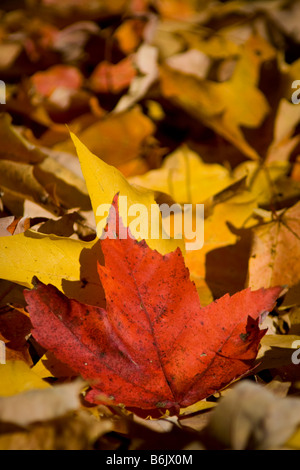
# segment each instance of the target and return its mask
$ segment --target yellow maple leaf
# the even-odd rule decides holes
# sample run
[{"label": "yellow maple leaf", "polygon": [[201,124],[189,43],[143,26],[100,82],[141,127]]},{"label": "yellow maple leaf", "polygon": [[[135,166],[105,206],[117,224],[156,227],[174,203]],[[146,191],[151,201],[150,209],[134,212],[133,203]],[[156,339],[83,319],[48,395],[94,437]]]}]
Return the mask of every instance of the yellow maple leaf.
[{"label": "yellow maple leaf", "polygon": [[[32,279],[35,275],[45,284],[51,283],[67,295],[85,303],[90,303],[101,306],[104,302],[104,295],[97,272],[96,259],[101,260],[102,254],[98,238],[90,242],[86,242],[65,237],[58,237],[54,235],[46,235],[29,230],[24,233],[7,237],[0,237],[0,278],[18,283],[26,287],[32,287]],[[106,217],[99,217],[97,210],[101,204],[111,205],[114,195],[118,192],[128,198],[128,206],[132,204],[143,204],[150,212],[152,204],[155,211],[160,212],[152,191],[140,191],[130,185],[122,174],[114,167],[107,164],[88,150],[75,135],[71,134],[76,147],[94,211],[96,222],[105,225]],[[150,246],[163,254],[172,251],[179,245],[184,253],[184,240],[165,239],[161,238],[148,241]]]}]

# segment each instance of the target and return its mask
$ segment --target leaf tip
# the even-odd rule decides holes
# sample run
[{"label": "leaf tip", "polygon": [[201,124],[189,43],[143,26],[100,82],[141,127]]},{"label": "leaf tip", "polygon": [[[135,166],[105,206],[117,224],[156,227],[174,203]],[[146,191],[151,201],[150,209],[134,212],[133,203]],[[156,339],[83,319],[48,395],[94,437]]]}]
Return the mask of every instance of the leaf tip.
[{"label": "leaf tip", "polygon": [[38,276],[33,276],[32,281],[31,280],[34,289],[38,288],[38,286],[42,284],[40,280],[36,277]]}]

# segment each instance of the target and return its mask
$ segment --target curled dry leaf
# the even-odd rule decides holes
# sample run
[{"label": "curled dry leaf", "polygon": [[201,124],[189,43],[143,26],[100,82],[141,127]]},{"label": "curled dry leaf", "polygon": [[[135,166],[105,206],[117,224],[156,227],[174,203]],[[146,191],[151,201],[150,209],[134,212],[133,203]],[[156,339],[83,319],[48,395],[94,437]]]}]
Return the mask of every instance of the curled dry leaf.
[{"label": "curled dry leaf", "polygon": [[242,381],[235,386],[222,400],[218,406],[213,410],[209,424],[208,431],[214,439],[227,448],[231,448],[235,450],[254,449],[273,449],[282,446],[292,436],[300,422],[300,402],[299,398],[284,398],[278,397],[264,387],[249,381]]},{"label": "curled dry leaf", "polygon": [[[24,429],[13,427],[13,432],[11,424],[2,423],[2,429],[7,429],[7,433],[3,432],[0,436],[0,449],[5,450],[93,450],[95,445],[102,436],[114,430],[114,428],[112,420],[106,419],[97,420],[96,418],[85,410],[71,411],[73,411],[56,418],[39,422],[31,423],[28,428]],[[21,400],[23,395],[20,395]]]},{"label": "curled dry leaf", "polygon": [[0,422],[11,423],[21,426],[27,426],[32,423],[41,421],[45,421],[57,418],[71,411],[77,410],[80,406],[79,394],[83,387],[83,382],[79,380],[69,384],[64,384],[42,389],[31,390],[24,392],[20,395],[15,395],[7,397],[0,397]]}]

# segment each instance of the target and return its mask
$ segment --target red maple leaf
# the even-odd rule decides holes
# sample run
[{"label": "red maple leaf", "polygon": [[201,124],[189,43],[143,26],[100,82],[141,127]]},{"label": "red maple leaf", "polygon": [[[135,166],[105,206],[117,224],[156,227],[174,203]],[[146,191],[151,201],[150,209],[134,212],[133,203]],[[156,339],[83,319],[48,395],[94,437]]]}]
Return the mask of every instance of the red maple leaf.
[{"label": "red maple leaf", "polygon": [[57,358],[71,367],[75,372],[91,382],[92,388],[86,397],[89,401],[97,403],[101,394],[107,395],[113,403],[146,409],[165,408],[176,414],[181,407],[186,407],[214,393],[251,370],[258,351],[260,341],[265,332],[259,329],[261,315],[272,310],[282,288],[276,287],[254,291],[246,289],[232,296],[226,295],[205,307],[201,308],[196,287],[190,279],[180,248],[164,256],[148,247],[145,241],[138,242],[130,237],[118,238],[119,233],[124,228],[118,213],[118,201],[116,195],[106,229],[107,238],[100,242],[105,259],[105,266],[99,265],[99,275],[106,294],[106,310],[69,299],[53,286],[38,282],[34,290],[24,291],[33,327],[33,336],[45,348],[53,352]]}]

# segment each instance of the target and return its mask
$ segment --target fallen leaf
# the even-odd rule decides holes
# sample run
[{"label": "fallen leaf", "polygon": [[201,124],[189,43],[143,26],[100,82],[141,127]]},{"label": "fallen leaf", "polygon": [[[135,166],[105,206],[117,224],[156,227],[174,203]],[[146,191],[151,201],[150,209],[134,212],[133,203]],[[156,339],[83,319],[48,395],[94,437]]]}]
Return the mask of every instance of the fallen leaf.
[{"label": "fallen leaf", "polygon": [[61,65],[56,65],[45,71],[34,74],[31,78],[33,85],[38,93],[43,96],[49,98],[58,88],[62,88],[70,90],[78,90],[82,86],[83,78],[81,74],[77,68],[71,66]]},{"label": "fallen leaf", "polygon": [[[120,172],[112,166],[107,164],[91,152],[79,139],[75,134],[71,133],[72,138],[80,161],[82,170],[90,197],[95,216],[98,236],[99,238],[106,224],[106,218],[99,212],[99,208],[104,204],[110,205],[116,193],[127,197],[127,207],[120,208],[120,214],[129,224],[135,217],[132,218],[128,213],[127,209],[134,204],[142,204],[147,211],[147,220],[144,221],[148,228],[148,236],[144,237],[151,248],[163,253],[171,251],[178,246],[184,251],[184,239],[163,238],[160,212],[155,200],[153,191],[136,188],[130,184]],[[151,234],[157,227],[159,238],[151,237]],[[158,222],[153,220],[149,215],[152,212],[156,213]],[[142,213],[141,218],[146,217]]]},{"label": "fallen leaf", "polygon": [[58,51],[62,54],[65,63],[71,63],[82,58],[85,52],[84,50],[87,45],[88,41],[92,38],[98,37],[100,33],[100,29],[98,25],[91,21],[79,21],[69,25],[62,29],[57,31],[53,41],[53,50]]},{"label": "fallen leaf", "polygon": [[39,183],[34,174],[34,169],[33,165],[0,159],[0,185],[3,191],[9,191],[16,194],[21,198],[25,199],[26,198],[38,203],[48,210],[57,214],[59,210],[56,203],[43,186]]},{"label": "fallen leaf", "polygon": [[4,143],[0,152],[0,163],[1,171],[0,184],[5,193],[11,193],[20,200],[29,199],[41,205],[46,209],[55,214],[59,213],[61,205],[66,208],[77,207],[87,210],[91,207],[82,174],[74,164],[75,157],[71,154],[65,154],[59,157],[54,151],[34,145],[23,136],[20,130],[11,124],[11,118],[7,113],[0,116],[1,125],[0,138],[2,136]]},{"label": "fallen leaf", "polygon": [[33,326],[33,335],[40,344],[54,353],[58,359],[67,364],[76,372],[91,381],[92,389],[85,398],[96,403],[104,393],[109,401],[116,404],[123,403],[127,406],[148,409],[158,408],[169,409],[174,413],[208,396],[250,370],[257,353],[260,340],[265,333],[258,326],[261,315],[271,310],[282,289],[278,287],[252,292],[248,289],[240,292],[231,297],[227,295],[206,307],[201,308],[196,288],[189,278],[189,274],[179,249],[164,256],[150,249],[144,241],[138,242],[130,237],[118,238],[124,227],[118,215],[117,197],[115,197],[106,229],[107,236],[101,243],[105,259],[105,266],[98,265],[100,278],[105,290],[107,310],[82,304],[67,298],[54,287],[37,281],[36,289],[24,292]]},{"label": "fallen leaf", "polygon": [[20,54],[22,50],[22,45],[16,42],[12,42],[10,43],[2,43],[0,47],[0,55],[1,59],[0,62],[0,70],[2,71],[10,68]]},{"label": "fallen leaf", "polygon": [[2,143],[0,150],[0,157],[6,160],[13,160],[18,162],[29,163],[34,163],[43,161],[45,157],[40,149],[33,145],[24,138],[16,129],[11,122],[12,120],[10,115],[6,113],[0,113],[0,136]]},{"label": "fallen leaf", "polygon": [[143,37],[143,31],[145,26],[145,22],[141,19],[137,18],[127,19],[120,25],[115,33],[115,37],[119,43],[121,49],[125,54],[129,54],[133,52],[139,46],[141,41]]},{"label": "fallen leaf", "polygon": [[0,309],[0,339],[5,343],[5,361],[17,360],[21,361],[22,360],[29,365],[32,366],[32,359],[29,350],[29,343],[27,342],[32,326],[28,317],[23,311],[10,307],[6,305],[6,306]]},{"label": "fallen leaf", "polygon": [[266,334],[262,339],[261,343],[261,347],[258,353],[257,360],[257,372],[264,370],[273,369],[277,369],[283,366],[288,367],[286,366],[292,365],[292,355],[294,351],[293,344],[300,339],[300,336],[292,334]]},{"label": "fallen leaf", "polygon": [[299,32],[297,27],[299,19],[300,13],[300,7],[298,3],[291,2],[289,8],[272,8],[268,9],[268,14],[272,21],[275,21],[283,31],[299,44],[300,38]]},{"label": "fallen leaf", "polygon": [[0,219],[0,236],[8,236],[13,234],[9,231],[9,227],[14,221],[14,216],[7,216],[9,217],[4,217]]},{"label": "fallen leaf", "polygon": [[133,65],[132,57],[127,57],[116,64],[112,64],[106,61],[101,62],[95,69],[90,77],[89,81],[90,87],[94,92],[99,93],[113,93],[117,94],[128,87],[136,75],[136,70]]},{"label": "fallen leaf", "polygon": [[290,166],[289,162],[282,160],[266,162],[259,161],[259,162],[248,161],[244,162],[237,166],[233,172],[234,177],[239,178],[246,177],[246,181],[247,187],[259,205],[268,207],[276,202],[278,193],[280,194],[280,191],[277,186],[280,182],[288,173]]},{"label": "fallen leaf", "polygon": [[[76,132],[78,139],[87,144],[90,150],[105,162],[118,168],[120,165],[130,161],[140,156],[143,152],[143,147],[148,137],[153,134],[155,129],[152,121],[145,116],[139,107],[135,107],[125,112],[118,114],[111,114],[103,119],[99,120],[95,123],[80,132]],[[70,139],[65,142],[55,145],[56,150],[74,153],[74,145]]]},{"label": "fallen leaf", "polygon": [[11,396],[0,397],[0,422],[12,423],[21,426],[27,426],[32,423],[40,421],[44,421],[57,418],[71,411],[77,410],[80,406],[79,393],[82,389],[84,383],[80,380],[72,383],[59,385],[42,389],[35,389],[22,392],[21,397],[19,394]]},{"label": "fallen leaf", "polygon": [[297,430],[291,437],[290,437],[286,443],[286,448],[293,450],[299,450],[300,448],[300,431],[299,426]]},{"label": "fallen leaf", "polygon": [[[266,288],[275,285],[287,285],[290,289],[296,286],[300,281],[300,235],[299,231],[300,223],[300,201],[297,204],[281,213],[277,214],[273,221],[253,228],[254,239],[249,262],[249,280],[248,284],[254,290],[258,285]],[[288,255],[288,253],[293,253],[292,259]]]},{"label": "fallen leaf", "polygon": [[[38,389],[45,389],[50,387],[50,385],[33,372],[27,364],[20,360],[15,361],[9,361],[5,364],[0,364],[0,375],[1,379],[0,384],[0,397],[10,397],[22,392]],[[4,412],[5,406],[3,406],[2,413]],[[14,412],[13,408],[10,412]]]},{"label": "fallen leaf", "polygon": [[300,422],[300,399],[291,397],[283,398],[278,397],[260,385],[247,381],[242,381],[235,386],[220,402],[218,406],[213,410],[208,428],[211,436],[219,441],[223,446],[236,450],[254,449],[258,450],[275,449],[285,444],[295,431]]},{"label": "fallen leaf", "polygon": [[294,163],[292,172],[291,176],[292,180],[294,180],[298,182],[300,182],[300,156],[297,156],[296,161]]},{"label": "fallen leaf", "polygon": [[15,284],[15,283],[4,280],[1,279],[0,284],[0,308],[7,308],[7,306],[13,304],[16,308],[20,307],[21,308],[25,306],[22,286]]},{"label": "fallen leaf", "polygon": [[136,53],[133,59],[134,65],[140,73],[132,80],[127,94],[121,97],[113,111],[117,113],[122,112],[128,109],[138,102],[142,98],[143,98],[150,87],[158,78],[158,68],[157,64],[158,58],[158,49],[147,44],[142,44]]},{"label": "fallen leaf", "polygon": [[[53,284],[67,295],[83,302],[103,306],[104,297],[101,296],[102,289],[101,284],[96,272],[96,266],[92,264],[94,257],[101,258],[101,249],[96,240],[89,242],[51,235],[47,236],[29,230],[25,233],[9,237],[0,238],[0,278],[19,283],[26,287],[32,286],[31,281],[33,276],[37,275],[42,282]],[[105,218],[97,216],[98,207],[102,204],[110,204],[113,197],[116,192],[128,197],[128,208],[131,204],[142,203],[147,207],[150,214],[152,204],[159,215],[159,208],[155,201],[153,192],[140,191],[132,187],[118,170],[112,166],[108,165],[89,151],[74,134],[71,134],[77,149],[91,200],[97,224],[101,223],[105,225]],[[160,251],[165,253],[179,246],[184,250],[184,240],[165,239],[161,238],[156,240],[150,240],[151,245]],[[14,270],[10,269],[14,264]]]},{"label": "fallen leaf", "polygon": [[159,0],[157,3],[157,7],[162,17],[165,17],[174,19],[187,20],[195,14],[196,4],[193,0],[169,0],[165,1]]},{"label": "fallen leaf", "polygon": [[[101,295],[103,291],[100,281],[96,274],[96,267],[94,263],[95,256],[101,259],[101,247],[96,241],[86,242],[65,237],[58,237],[54,235],[45,235],[29,229],[26,233],[12,236],[12,237],[0,237],[0,278],[16,282],[26,287],[32,287],[32,277],[38,273],[39,278],[44,282],[53,284],[68,295],[84,302],[94,302],[103,306],[104,299]],[[13,264],[14,270],[10,269]]]},{"label": "fallen leaf", "polygon": [[[242,190],[233,194],[223,201],[216,203],[211,212],[205,219],[204,246],[199,250],[191,251],[187,251],[185,258],[192,277],[196,283],[201,285],[206,278],[207,262],[207,254],[217,249],[231,245],[235,245],[240,237],[232,228],[237,229],[248,228],[248,223],[253,224],[250,219],[257,205],[255,198],[249,191]],[[230,270],[233,268],[229,266],[223,268]]]},{"label": "fallen leaf", "polygon": [[296,128],[300,121],[300,108],[289,102],[285,99],[281,99],[279,104],[275,122],[273,140],[269,148],[265,161],[269,163],[276,161],[288,161],[291,153],[298,144],[300,139],[299,135],[294,135]]},{"label": "fallen leaf", "polygon": [[192,449],[199,449],[204,450],[199,438],[199,434],[192,429],[181,429],[178,425],[177,418],[172,417],[156,420],[147,420],[134,416],[132,420],[127,420],[128,432],[128,437],[131,437],[131,442],[129,450],[143,450],[148,448],[148,442],[152,442],[153,447],[157,450],[164,450],[162,451],[180,449],[191,446]]},{"label": "fallen leaf", "polygon": [[[232,39],[227,37],[223,28],[219,30],[217,35],[212,35],[211,37],[207,37],[207,33],[200,28],[191,30],[189,29],[179,31],[179,33],[187,42],[191,48],[198,50],[203,54],[210,58],[217,59],[235,57],[241,53],[240,49],[236,43]],[[236,35],[233,36],[236,38]]]},{"label": "fallen leaf", "polygon": [[[17,428],[11,429],[12,425],[8,423],[5,429],[6,424],[1,422],[2,428],[7,431],[0,434],[0,450],[13,450],[94,450],[98,440],[104,435],[114,430],[114,424],[112,420],[106,419],[99,420],[85,410],[68,411],[67,405],[65,408],[66,413],[61,416],[54,419],[31,423],[26,429]],[[60,391],[66,394],[66,399],[69,392],[66,388]],[[34,394],[30,397],[26,397],[26,399],[30,398],[35,399]],[[29,405],[34,408],[34,402]],[[22,394],[18,398],[23,399]],[[44,396],[45,402],[48,396]],[[47,402],[44,406],[47,407]]]},{"label": "fallen leaf", "polygon": [[272,382],[270,382],[265,385],[265,389],[270,391],[275,395],[282,398],[286,397],[292,384],[291,382],[284,382],[278,377],[275,378],[270,381]]},{"label": "fallen leaf", "polygon": [[[89,198],[83,177],[76,174],[65,165],[62,164],[54,158],[49,155],[39,164],[34,166],[33,173],[39,184],[46,188],[55,188],[55,197],[58,203],[65,208],[78,208],[86,211],[91,208]],[[73,155],[69,155],[69,158],[74,158]]]},{"label": "fallen leaf", "polygon": [[166,60],[166,64],[173,69],[178,70],[186,74],[193,75],[201,79],[206,78],[209,68],[211,64],[210,58],[205,54],[195,49],[191,49],[186,52],[174,55],[170,57]]},{"label": "fallen leaf", "polygon": [[[190,367],[207,359],[198,348],[209,348],[208,336],[217,336],[210,350],[216,365],[228,360],[229,385],[187,406],[140,409],[108,398],[117,395],[113,389],[107,393],[91,378],[80,397],[80,408],[56,417],[30,423],[24,427],[12,422],[0,422],[0,449],[94,449],[115,451],[151,449],[196,450],[225,447],[223,442],[205,440],[209,418],[231,392],[237,380],[246,377],[287,398],[299,396],[300,288],[298,255],[300,180],[300,112],[299,5],[292,0],[253,1],[147,0],[13,0],[13,6],[6,0],[0,5],[0,189],[0,269],[0,385],[14,393],[15,401],[23,401],[22,385],[36,391],[41,383],[53,386],[71,381],[86,370],[74,370],[37,342],[31,332],[32,327],[23,292],[32,288],[35,275],[43,285],[54,285],[55,299],[65,299],[72,319],[73,300],[80,303],[77,311],[98,308],[115,334],[108,347],[98,344],[98,329],[92,321],[77,336],[80,343],[85,334],[100,358],[101,379],[105,382],[109,360],[123,384],[121,391],[142,400],[146,391],[158,400],[159,380],[149,378],[158,361],[149,369],[139,345],[144,345],[150,330],[140,330],[133,341],[132,325],[145,323],[145,310],[131,300],[136,290],[131,277],[124,282],[124,265],[111,246],[105,260],[101,247],[106,240],[98,240],[105,226],[113,197],[119,192],[119,208],[125,226],[133,231],[138,241],[144,239],[161,262],[136,263],[144,269],[142,282],[159,314],[168,304],[165,283],[175,283],[183,271],[174,260],[172,270],[166,270],[179,245],[194,288],[191,304],[184,280],[174,294],[174,319],[168,311],[157,320],[157,324],[167,323],[162,336],[171,366],[169,375],[161,374],[166,401],[184,400],[192,373]],[[223,340],[222,320],[235,321],[236,296],[243,300],[240,310],[244,330],[237,334],[237,344],[245,337],[254,360],[232,359],[233,354],[218,353],[218,339]],[[247,312],[251,313],[256,293],[246,289],[250,282],[265,295],[270,285],[278,284],[285,286],[271,314],[248,320],[255,325],[247,339]],[[270,413],[246,436],[243,420],[239,421],[236,440],[250,448],[266,445],[256,437],[269,427]],[[197,236],[190,240],[184,217],[184,204],[189,204]],[[96,263],[103,267],[110,256],[115,263],[103,287]],[[300,425],[279,448],[299,448]],[[201,331],[194,318],[196,293],[206,322]],[[137,386],[124,380],[128,367],[141,372]],[[167,384],[182,378],[182,394],[171,396]],[[203,372],[203,382],[194,374],[200,394],[209,383],[209,366]],[[231,381],[234,363],[249,370]],[[143,224],[153,204],[155,208],[147,233]],[[181,326],[182,332],[172,349],[167,346]],[[247,401],[250,420],[258,415],[251,408],[251,393]],[[87,403],[93,389],[101,404]],[[212,367],[210,379],[218,381],[220,369]],[[195,204],[204,204],[199,226]],[[180,312],[188,312],[192,319],[180,323]],[[267,328],[255,357],[256,339]],[[186,239],[172,240],[179,227]],[[69,129],[79,138],[76,151]],[[159,230],[159,239],[153,241],[152,227]],[[131,215],[127,214],[123,196],[127,196]],[[201,249],[189,249],[192,243],[199,240]],[[274,428],[285,419],[277,413]],[[14,405],[6,407],[13,419]],[[46,313],[44,335],[48,334],[48,326]],[[122,308],[121,315],[109,299]],[[74,329],[82,322],[76,315]],[[168,231],[172,239],[160,239]],[[62,319],[57,340],[61,341]],[[187,365],[182,357],[186,348]],[[75,347],[70,354],[79,356]],[[162,349],[152,348],[157,355]]]},{"label": "fallen leaf", "polygon": [[229,171],[221,165],[215,164],[204,163],[200,156],[185,145],[183,145],[170,155],[166,156],[160,168],[146,173],[142,175],[129,178],[128,181],[132,184],[156,191],[167,193],[178,203],[202,203],[221,191],[234,182]]},{"label": "fallen leaf", "polygon": [[10,224],[7,228],[8,232],[12,235],[25,232],[27,230],[30,228],[30,219],[26,217],[15,218]]},{"label": "fallen leaf", "polygon": [[210,80],[198,80],[191,76],[173,70],[165,65],[160,66],[160,82],[163,95],[198,119],[234,145],[249,158],[256,160],[260,157],[255,149],[247,142],[242,132],[241,127],[255,128],[260,126],[269,112],[270,108],[264,95],[257,87],[259,76],[260,65],[274,56],[274,50],[268,43],[258,36],[252,36],[245,45],[243,53],[240,58],[230,79],[222,83],[217,83]]}]

